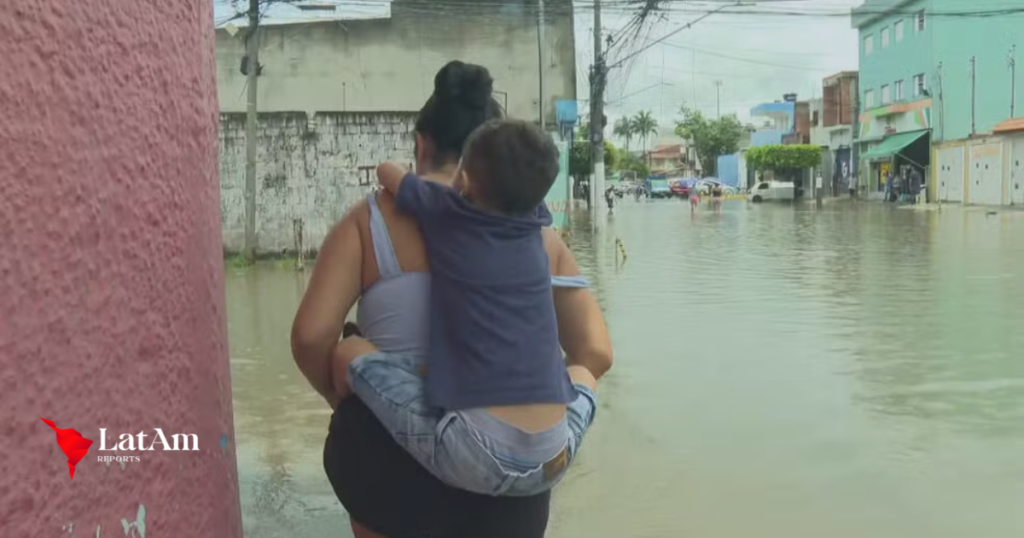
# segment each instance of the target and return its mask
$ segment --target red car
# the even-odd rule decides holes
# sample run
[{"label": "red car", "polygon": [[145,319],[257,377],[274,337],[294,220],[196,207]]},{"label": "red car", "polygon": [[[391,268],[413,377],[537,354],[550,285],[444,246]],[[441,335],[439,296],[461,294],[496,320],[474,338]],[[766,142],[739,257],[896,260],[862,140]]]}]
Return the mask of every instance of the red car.
[{"label": "red car", "polygon": [[692,180],[680,179],[671,182],[670,187],[670,191],[674,196],[678,196],[684,199],[688,199],[693,182]]}]

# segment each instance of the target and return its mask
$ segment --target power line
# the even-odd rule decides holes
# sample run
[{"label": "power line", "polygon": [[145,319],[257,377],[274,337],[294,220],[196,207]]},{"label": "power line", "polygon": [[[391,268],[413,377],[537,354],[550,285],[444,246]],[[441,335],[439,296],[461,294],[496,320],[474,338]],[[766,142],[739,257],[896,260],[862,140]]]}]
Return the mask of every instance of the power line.
[{"label": "power line", "polygon": [[[852,10],[848,8],[802,9],[762,6],[771,2],[761,0],[745,9],[730,13],[731,16],[752,15],[786,17],[841,17],[883,15],[919,15],[922,10],[910,8],[875,8],[863,6]],[[412,4],[401,4],[401,11],[432,13],[437,14],[438,9],[463,12],[474,9],[494,13],[494,4],[490,2],[474,2],[470,0],[436,0],[422,7]],[[1008,3],[1006,8],[946,10],[923,10],[928,17],[973,18],[985,18],[1024,14],[1024,8],[1018,3]],[[657,7],[646,11],[648,18],[657,14],[679,13],[704,14],[714,11],[721,6],[721,2],[705,2],[703,6],[696,6],[688,2],[680,7],[671,2],[662,0],[653,2]],[[607,13],[635,15],[640,8],[645,5],[633,0],[606,1],[602,2],[602,10]],[[548,13],[566,13],[593,9],[595,0],[576,0],[571,3],[558,3],[545,7]],[[394,5],[390,0],[349,0],[339,6],[375,6]],[[517,6],[518,11],[525,16],[535,17],[538,7],[532,3]],[[506,11],[501,17],[509,16]]]},{"label": "power line", "polygon": [[[800,66],[784,64],[730,55],[690,46],[666,42],[659,44],[667,46],[684,50],[692,51],[711,56],[719,57],[736,61],[776,68],[789,69],[801,71],[814,71],[815,69],[804,66]],[[818,70],[824,72],[828,70]]]}]

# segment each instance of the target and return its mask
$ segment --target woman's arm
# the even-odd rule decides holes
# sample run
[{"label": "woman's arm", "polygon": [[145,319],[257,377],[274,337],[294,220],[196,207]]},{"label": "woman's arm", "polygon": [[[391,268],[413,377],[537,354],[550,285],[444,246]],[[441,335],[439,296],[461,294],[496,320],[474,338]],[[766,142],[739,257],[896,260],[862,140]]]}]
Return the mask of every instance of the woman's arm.
[{"label": "woman's arm", "polygon": [[[566,353],[569,364],[583,366],[598,380],[612,367],[613,357],[612,347],[608,330],[596,299],[588,288],[554,288],[554,298],[561,346]],[[558,234],[552,228],[543,229],[545,247],[549,255],[553,274],[560,276],[576,276],[580,273],[574,257]]]},{"label": "woman's arm", "polygon": [[331,231],[325,239],[317,257],[310,281],[297,312],[292,328],[291,341],[294,360],[311,385],[335,408],[338,398],[333,387],[331,371],[331,356],[342,332],[349,311],[361,293],[362,246],[356,216],[359,210],[365,211],[365,204],[358,204]]}]

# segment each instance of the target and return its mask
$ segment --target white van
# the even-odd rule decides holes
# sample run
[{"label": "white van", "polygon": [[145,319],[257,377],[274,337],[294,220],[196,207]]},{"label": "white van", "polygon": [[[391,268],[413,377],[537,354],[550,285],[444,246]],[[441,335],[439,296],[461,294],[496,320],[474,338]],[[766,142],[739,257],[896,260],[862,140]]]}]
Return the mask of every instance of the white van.
[{"label": "white van", "polygon": [[766,201],[793,201],[795,198],[795,188],[794,184],[790,182],[772,181],[760,181],[751,190],[749,194],[749,200],[754,203],[758,203]]}]

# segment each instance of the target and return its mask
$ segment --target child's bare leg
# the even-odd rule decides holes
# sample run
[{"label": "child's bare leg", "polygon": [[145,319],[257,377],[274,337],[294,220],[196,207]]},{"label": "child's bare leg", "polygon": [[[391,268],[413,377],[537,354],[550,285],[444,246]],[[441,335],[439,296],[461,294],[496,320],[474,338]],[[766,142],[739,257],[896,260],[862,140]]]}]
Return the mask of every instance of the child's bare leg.
[{"label": "child's bare leg", "polygon": [[596,378],[592,374],[586,367],[579,365],[572,365],[567,367],[567,370],[570,378],[573,383],[583,385],[596,392],[597,382]]},{"label": "child's bare leg", "polygon": [[339,398],[344,398],[351,394],[351,387],[348,381],[347,370],[349,365],[357,358],[367,354],[376,352],[377,348],[367,340],[358,336],[351,336],[338,342],[334,350],[331,367],[334,387],[336,393]]}]

